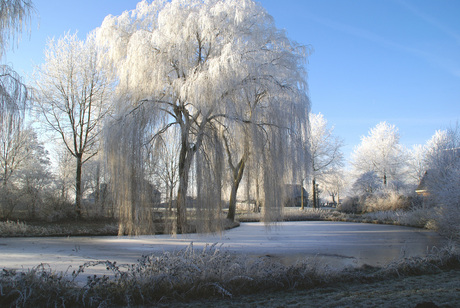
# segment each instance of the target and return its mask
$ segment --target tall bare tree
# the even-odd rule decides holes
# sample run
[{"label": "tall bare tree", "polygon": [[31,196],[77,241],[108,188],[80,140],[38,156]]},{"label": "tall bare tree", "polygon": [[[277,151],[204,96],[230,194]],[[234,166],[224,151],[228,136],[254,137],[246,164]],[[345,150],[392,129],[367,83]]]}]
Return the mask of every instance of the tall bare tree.
[{"label": "tall bare tree", "polygon": [[336,172],[338,168],[342,167],[343,163],[343,154],[340,149],[343,145],[343,141],[338,137],[333,135],[333,128],[329,128],[327,125],[327,121],[321,113],[317,114],[310,113],[310,134],[309,139],[311,155],[312,187],[313,208],[318,206],[317,194],[317,187],[318,181],[325,181],[327,176]]},{"label": "tall bare tree", "polygon": [[111,104],[110,98],[111,92],[111,85],[102,69],[98,67],[98,52],[94,40],[94,36],[90,34],[85,41],[78,40],[77,34],[68,33],[57,40],[49,40],[45,55],[45,63],[37,68],[35,79],[37,94],[36,102],[48,128],[57,135],[66,149],[76,159],[75,180],[75,210],[77,217],[81,217],[82,185],[82,166],[98,152],[98,140],[101,129],[102,120],[109,113]]}]

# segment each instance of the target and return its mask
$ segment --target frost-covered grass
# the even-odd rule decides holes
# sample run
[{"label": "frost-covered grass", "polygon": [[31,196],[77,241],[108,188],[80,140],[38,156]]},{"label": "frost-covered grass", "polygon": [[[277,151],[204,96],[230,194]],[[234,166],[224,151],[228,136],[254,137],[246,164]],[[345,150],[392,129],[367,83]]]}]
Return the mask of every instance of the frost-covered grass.
[{"label": "frost-covered grass", "polygon": [[28,234],[45,235],[49,232],[48,228],[44,227],[27,225],[26,223],[18,221],[12,221],[8,220],[0,223],[0,234],[2,237],[17,236],[27,236]]},{"label": "frost-covered grass", "polygon": [[384,224],[393,224],[407,226],[430,229],[435,229],[436,217],[435,209],[415,208],[410,210],[382,211],[367,213],[362,215],[363,222],[370,222]]},{"label": "frost-covered grass", "polygon": [[[340,212],[333,209],[323,209],[305,208],[302,210],[298,207],[289,207],[285,208],[284,207],[282,221],[295,221],[318,220],[329,220],[336,221],[347,220],[359,215],[353,215]],[[242,212],[238,214],[238,220],[241,222],[257,222],[263,220],[263,214],[259,212],[260,213],[248,212]]]},{"label": "frost-covered grass", "polygon": [[[306,208],[302,210],[299,208],[285,208],[283,214],[283,221],[297,221],[316,220],[331,221],[354,222],[367,223],[390,224],[438,230],[438,219],[437,210],[432,208],[415,207],[408,210],[390,210],[378,211],[361,214],[348,213],[333,209],[321,209]],[[248,222],[261,221],[263,217],[261,213],[240,213],[238,219],[242,222]]]},{"label": "frost-covered grass", "polygon": [[[25,272],[4,269],[0,276],[0,306],[37,307],[49,306],[62,307],[76,306],[87,307],[136,306],[154,305],[160,303],[167,305],[171,301],[181,302],[200,299],[224,298],[230,301],[236,297],[246,294],[252,294],[291,290],[307,290],[334,286],[340,284],[372,283],[385,280],[417,275],[435,274],[450,269],[460,269],[460,253],[452,243],[445,248],[433,251],[427,257],[401,259],[381,268],[366,267],[357,269],[352,268],[341,271],[333,270],[322,265],[314,258],[300,260],[292,265],[284,265],[275,259],[267,256],[261,257],[250,257],[240,254],[232,254],[214,245],[196,251],[191,244],[187,249],[172,253],[166,252],[162,254],[144,256],[135,264],[123,265],[108,261],[90,262],[84,264],[68,278],[64,274],[52,272],[45,264]],[[103,264],[107,269],[107,276],[88,276],[85,284],[78,283],[78,278],[83,275],[86,269]]]},{"label": "frost-covered grass", "polygon": [[9,220],[5,221],[0,221],[0,237],[15,237],[38,236],[65,236],[72,235],[76,236],[78,235],[82,236],[89,235],[117,235],[118,231],[118,225],[116,222],[106,221],[99,221],[95,220],[91,221],[75,221],[55,222],[51,223],[41,222],[29,223],[18,221],[12,221]]}]

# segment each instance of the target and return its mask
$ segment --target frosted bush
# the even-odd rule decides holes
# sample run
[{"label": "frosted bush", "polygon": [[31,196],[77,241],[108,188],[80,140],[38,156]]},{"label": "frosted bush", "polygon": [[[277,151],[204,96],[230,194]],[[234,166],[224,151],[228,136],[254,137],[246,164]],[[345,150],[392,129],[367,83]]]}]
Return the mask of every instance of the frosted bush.
[{"label": "frosted bush", "polygon": [[437,215],[435,224],[436,228],[440,233],[452,238],[460,239],[460,207],[456,205],[448,205],[437,208]]},{"label": "frosted bush", "polygon": [[366,212],[381,211],[388,211],[390,210],[395,211],[399,209],[407,209],[410,205],[409,200],[405,197],[393,191],[385,192],[373,195],[365,199],[365,203],[364,204]]},{"label": "frosted bush", "polygon": [[409,210],[400,210],[392,211],[392,210],[367,213],[362,216],[364,221],[368,220],[383,223],[395,224],[400,225],[433,229],[433,223],[436,216],[434,208],[423,208],[413,208]]},{"label": "frosted bush", "polygon": [[385,211],[391,211],[406,210],[410,208],[411,204],[411,199],[395,191],[380,192],[372,194],[363,195],[359,196],[347,197],[344,201],[338,208],[341,211],[348,213],[365,213]]}]

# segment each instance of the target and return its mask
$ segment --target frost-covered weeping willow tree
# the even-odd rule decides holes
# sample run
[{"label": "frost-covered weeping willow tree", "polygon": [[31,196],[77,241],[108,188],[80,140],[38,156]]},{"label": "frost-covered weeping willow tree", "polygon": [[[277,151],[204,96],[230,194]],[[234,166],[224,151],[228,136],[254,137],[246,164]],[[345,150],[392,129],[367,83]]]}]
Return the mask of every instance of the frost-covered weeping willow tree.
[{"label": "frost-covered weeping willow tree", "polygon": [[[301,137],[306,132],[309,104],[305,91],[306,87],[304,64],[307,49],[287,39],[283,31],[277,29],[271,16],[258,4],[249,0],[174,0],[170,1],[139,2],[136,9],[118,16],[108,16],[97,31],[98,42],[105,51],[105,58],[118,78],[118,92],[120,96],[120,119],[111,126],[107,141],[108,158],[112,167],[112,177],[118,185],[143,177],[143,145],[156,145],[155,140],[176,125],[179,129],[178,138],[170,141],[179,143],[178,166],[178,183],[175,214],[177,232],[187,231],[191,220],[198,226],[214,229],[220,213],[226,165],[224,155],[232,155],[233,161],[250,161],[264,196],[265,213],[280,213],[283,183],[296,177],[297,170],[304,170],[306,149]],[[116,188],[118,204],[123,209],[122,222],[127,229],[134,227],[133,216],[140,204],[133,194],[135,184],[131,183],[131,192],[127,195],[121,194],[123,190]],[[193,189],[197,201],[194,209],[187,209],[187,196],[191,191],[190,182],[192,169],[196,180]],[[134,153],[131,159],[122,151]],[[137,233],[131,229],[126,233]]]},{"label": "frost-covered weeping willow tree", "polygon": [[[21,77],[10,66],[6,65],[0,64],[0,137],[2,144],[0,148],[2,157],[7,158],[14,147],[22,127],[26,104],[29,99],[30,94]],[[30,20],[34,10],[32,2],[28,0],[2,0],[0,3],[0,60],[8,48],[15,45],[9,43],[13,40],[19,41],[22,31],[29,29]],[[4,186],[7,184],[8,164],[2,163],[4,174],[0,176]],[[4,159],[5,162],[9,159]]]}]

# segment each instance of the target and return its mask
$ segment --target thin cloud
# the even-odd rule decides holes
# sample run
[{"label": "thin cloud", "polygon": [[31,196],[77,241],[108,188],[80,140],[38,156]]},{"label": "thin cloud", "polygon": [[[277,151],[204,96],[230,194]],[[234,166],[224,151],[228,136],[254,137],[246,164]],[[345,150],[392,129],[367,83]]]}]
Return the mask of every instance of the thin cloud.
[{"label": "thin cloud", "polygon": [[417,57],[427,62],[433,66],[441,69],[456,77],[460,77],[460,65],[458,62],[443,56],[436,55],[423,50],[400,44],[374,33],[368,30],[356,27],[346,24],[317,16],[309,15],[308,18],[331,29],[345,33],[369,41],[386,48],[407,53]]},{"label": "thin cloud", "polygon": [[405,1],[398,1],[396,2],[405,8],[416,16],[435,27],[448,36],[449,36],[455,40],[458,45],[460,45],[460,34],[459,34],[455,31],[449,27],[439,21],[433,17],[421,11],[416,7],[412,5]]}]

